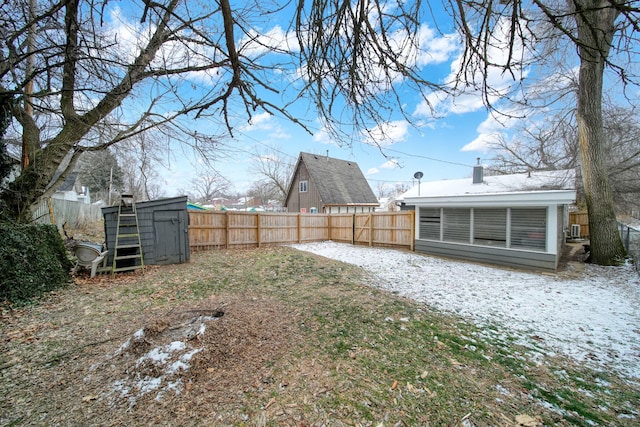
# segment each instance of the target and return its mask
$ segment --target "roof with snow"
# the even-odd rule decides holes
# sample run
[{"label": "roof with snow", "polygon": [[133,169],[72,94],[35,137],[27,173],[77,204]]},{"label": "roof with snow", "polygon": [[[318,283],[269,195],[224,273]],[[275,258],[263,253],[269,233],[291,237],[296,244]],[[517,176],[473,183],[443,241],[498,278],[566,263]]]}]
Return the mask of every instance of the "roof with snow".
[{"label": "roof with snow", "polygon": [[559,201],[575,200],[575,170],[557,170],[555,171],[542,171],[518,174],[486,176],[478,183],[474,183],[472,178],[423,182],[419,186],[415,186],[403,194],[399,199],[411,204],[431,199],[446,200],[483,200],[488,199],[519,200],[525,197],[534,197],[541,201],[545,197],[551,196]]}]

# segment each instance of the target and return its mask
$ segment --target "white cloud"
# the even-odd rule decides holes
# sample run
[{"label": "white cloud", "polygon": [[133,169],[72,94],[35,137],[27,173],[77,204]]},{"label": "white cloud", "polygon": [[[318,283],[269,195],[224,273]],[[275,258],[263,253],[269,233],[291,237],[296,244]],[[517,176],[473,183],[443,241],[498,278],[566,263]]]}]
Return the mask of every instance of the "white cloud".
[{"label": "white cloud", "polygon": [[380,166],[384,169],[395,169],[400,167],[400,165],[397,160],[393,159],[391,159],[389,160]]},{"label": "white cloud", "polygon": [[425,24],[420,26],[418,38],[419,42],[419,48],[417,60],[417,65],[424,66],[431,64],[438,64],[448,61],[455,52],[459,50],[457,37],[453,34],[445,35],[438,37],[437,33],[427,25]]},{"label": "white cloud", "polygon": [[520,112],[514,108],[505,112],[505,116],[497,116],[496,113],[490,113],[487,117],[476,129],[478,136],[472,141],[461,148],[461,151],[473,151],[486,152],[490,150],[492,145],[507,137],[508,131],[518,124],[519,120],[518,115]]},{"label": "white cloud", "polygon": [[280,51],[291,52],[300,50],[297,38],[294,33],[290,33],[283,30],[280,26],[276,25],[270,30],[263,34],[259,34],[254,29],[240,41],[238,50],[244,55],[251,57],[255,57],[271,53],[274,51]]},{"label": "white cloud", "polygon": [[339,144],[331,137],[331,133],[327,129],[326,125],[320,120],[316,121],[319,125],[319,130],[315,132],[312,137],[312,141],[318,143],[330,145],[339,146]]},{"label": "white cloud", "polygon": [[387,147],[399,142],[403,142],[408,135],[409,125],[406,121],[402,120],[385,122],[367,131],[363,131],[364,143],[382,147]]},{"label": "white cloud", "polygon": [[[486,71],[486,75],[482,75],[480,70],[475,67],[469,67],[461,71],[463,64],[461,55],[454,59],[451,63],[451,72],[444,80],[455,95],[447,96],[443,93],[434,93],[428,97],[428,101],[423,101],[417,105],[413,115],[420,117],[431,117],[435,112],[435,116],[446,116],[452,114],[462,114],[484,110],[486,100],[496,107],[505,98],[509,96],[515,87],[520,84],[520,77],[527,77],[528,69],[512,66],[515,77],[509,72],[505,72],[502,66],[508,62],[510,53],[513,62],[520,60],[524,62],[529,55],[528,47],[517,43],[517,36],[513,47],[509,48],[509,32],[511,22],[505,18],[497,23],[492,34],[493,40],[486,53],[487,60],[498,66],[489,67]],[[456,83],[462,87],[462,82],[457,77],[461,74],[465,82],[475,82],[475,84],[467,85],[461,92],[459,87],[453,90]],[[480,89],[484,80],[491,92],[486,94]],[[449,54],[453,51],[444,50]]]},{"label": "white cloud", "polygon": [[284,129],[277,121],[277,118],[268,112],[263,112],[261,113],[253,114],[249,122],[240,128],[240,131],[245,132],[261,132],[263,139],[265,135],[271,139],[280,141],[291,138],[291,134]]},{"label": "white cloud", "polygon": [[254,114],[249,122],[251,127],[256,127],[261,128],[259,127],[271,128],[273,125],[272,121],[273,117],[270,113],[266,112],[261,112],[263,113]]},{"label": "white cloud", "polygon": [[379,173],[379,169],[378,169],[374,167],[367,170],[366,175],[374,175]]},{"label": "white cloud", "polygon": [[470,151],[487,152],[492,144],[495,143],[500,136],[500,133],[484,133],[478,135],[475,139],[461,148],[461,151],[465,152]]}]

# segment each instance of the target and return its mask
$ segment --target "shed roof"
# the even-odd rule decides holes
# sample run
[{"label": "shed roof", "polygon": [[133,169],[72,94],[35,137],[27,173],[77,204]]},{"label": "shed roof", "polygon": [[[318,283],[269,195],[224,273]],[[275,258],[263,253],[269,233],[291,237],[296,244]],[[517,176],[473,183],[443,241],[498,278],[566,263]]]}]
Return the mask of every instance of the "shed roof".
[{"label": "shed roof", "polygon": [[325,156],[301,152],[296,169],[303,161],[308,171],[311,179],[319,193],[324,205],[360,205],[367,204],[378,205],[377,199],[360,168],[356,162],[338,159]]}]

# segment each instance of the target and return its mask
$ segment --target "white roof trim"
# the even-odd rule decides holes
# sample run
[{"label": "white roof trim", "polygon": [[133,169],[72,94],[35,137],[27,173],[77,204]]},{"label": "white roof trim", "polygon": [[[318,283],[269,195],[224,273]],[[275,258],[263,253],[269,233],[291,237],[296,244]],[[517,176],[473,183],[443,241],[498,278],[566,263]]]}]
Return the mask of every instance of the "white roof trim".
[{"label": "white roof trim", "polygon": [[500,207],[527,206],[540,206],[569,204],[575,202],[576,196],[576,190],[548,190],[546,191],[526,191],[502,193],[490,193],[443,196],[417,197],[405,197],[405,203],[409,205],[424,206],[471,207],[483,206]]}]

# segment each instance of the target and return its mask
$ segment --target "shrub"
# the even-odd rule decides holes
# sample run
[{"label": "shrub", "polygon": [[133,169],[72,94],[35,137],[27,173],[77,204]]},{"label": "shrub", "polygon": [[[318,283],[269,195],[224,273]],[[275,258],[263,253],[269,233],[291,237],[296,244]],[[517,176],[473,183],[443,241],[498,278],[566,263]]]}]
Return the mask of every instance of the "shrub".
[{"label": "shrub", "polygon": [[0,300],[8,301],[12,303],[24,303],[65,285],[70,281],[70,274],[71,264],[61,237],[56,227],[52,225],[18,225],[7,223],[0,223]]}]

